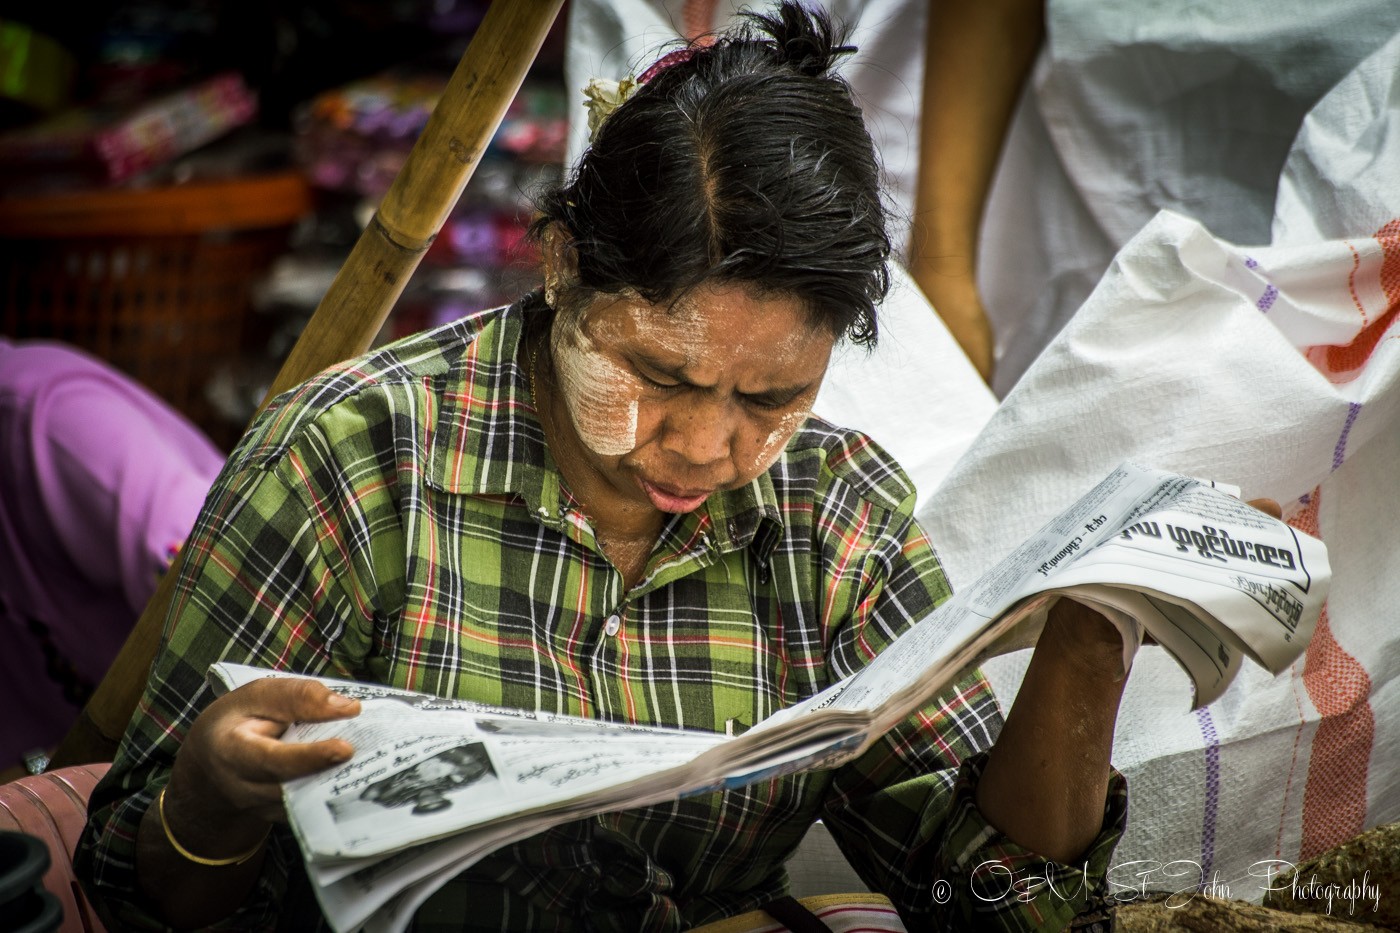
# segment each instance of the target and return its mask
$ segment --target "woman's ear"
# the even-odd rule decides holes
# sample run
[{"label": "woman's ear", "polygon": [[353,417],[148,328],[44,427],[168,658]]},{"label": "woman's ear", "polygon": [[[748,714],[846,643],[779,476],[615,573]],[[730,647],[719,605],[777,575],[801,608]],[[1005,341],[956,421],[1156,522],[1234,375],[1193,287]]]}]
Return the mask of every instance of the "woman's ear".
[{"label": "woman's ear", "polygon": [[544,279],[544,295],[546,303],[552,308],[558,308],[556,303],[560,290],[576,284],[578,280],[578,264],[572,236],[561,223],[555,222],[548,227],[542,239],[542,260]]}]

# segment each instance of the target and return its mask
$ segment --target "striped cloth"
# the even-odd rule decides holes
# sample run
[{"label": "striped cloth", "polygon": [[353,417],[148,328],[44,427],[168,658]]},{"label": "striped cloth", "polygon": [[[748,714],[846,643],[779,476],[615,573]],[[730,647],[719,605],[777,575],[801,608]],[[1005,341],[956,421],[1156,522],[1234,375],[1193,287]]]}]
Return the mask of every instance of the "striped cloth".
[{"label": "striped cloth", "polygon": [[[907,929],[889,900],[880,895],[867,893],[822,895],[802,898],[800,903],[833,933],[907,933]],[[763,911],[753,911],[706,925],[695,933],[785,933],[789,928]]]},{"label": "striped cloth", "polygon": [[[217,481],[189,543],[189,556],[172,610],[173,625],[116,761],[96,795],[78,867],[124,925],[138,927],[151,921],[133,897],[136,825],[167,777],[182,737],[210,698],[204,672],[217,659],[371,681],[447,696],[617,721],[723,731],[730,723],[742,729],[856,671],[949,592],[934,551],[911,517],[915,491],[897,465],[865,437],[812,419],[769,472],[666,524],[639,584],[630,590],[601,552],[588,518],[563,483],[544,440],[517,352],[525,328],[542,317],[531,300],[415,336],[323,374],[275,402],[250,431]],[[967,791],[953,798],[959,763],[995,740],[1002,718],[987,683],[973,674],[849,765],[570,823],[498,851],[446,885],[417,915],[417,929],[679,930],[756,908],[786,890],[784,863],[815,818],[823,817],[864,879],[892,899],[915,929],[986,906],[965,882],[949,905],[938,903],[934,883],[989,860],[1026,858],[983,824]],[[229,927],[242,930],[275,927],[287,887],[305,888],[294,843],[278,829],[258,887]],[[993,904],[1015,929],[1042,915],[1071,916],[1082,902],[1024,903],[1009,895]],[[1111,850],[1119,821],[1111,819],[1102,841]]]}]

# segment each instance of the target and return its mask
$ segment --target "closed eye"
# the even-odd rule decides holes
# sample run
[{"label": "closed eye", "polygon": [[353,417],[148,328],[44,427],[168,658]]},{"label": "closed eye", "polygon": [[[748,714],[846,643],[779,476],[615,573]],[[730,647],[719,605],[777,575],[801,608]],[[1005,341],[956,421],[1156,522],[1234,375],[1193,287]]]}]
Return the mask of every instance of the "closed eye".
[{"label": "closed eye", "polygon": [[632,367],[645,384],[655,389],[673,389],[678,388],[686,384],[680,374],[650,361],[639,359],[632,359]]},{"label": "closed eye", "polygon": [[657,389],[674,389],[680,387],[682,383],[662,381],[647,375],[646,373],[639,370],[638,373],[643,382],[650,387]]},{"label": "closed eye", "polygon": [[765,410],[775,410],[790,406],[805,390],[805,386],[793,389],[785,389],[772,392],[752,394],[741,394],[741,398],[746,404]]}]

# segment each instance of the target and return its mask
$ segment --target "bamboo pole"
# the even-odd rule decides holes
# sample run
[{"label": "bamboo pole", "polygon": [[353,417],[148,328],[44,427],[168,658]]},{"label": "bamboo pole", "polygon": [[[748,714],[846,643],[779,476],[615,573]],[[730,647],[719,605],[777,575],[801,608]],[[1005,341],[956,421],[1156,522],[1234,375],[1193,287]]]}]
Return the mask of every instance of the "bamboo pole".
[{"label": "bamboo pole", "polygon": [[[405,163],[278,374],[262,404],[332,364],[364,353],[457,201],[521,85],[564,0],[494,0]],[[181,555],[167,573],[96,691],[53,756],[51,767],[110,760],[143,691],[160,642],[166,616],[183,562]]]}]

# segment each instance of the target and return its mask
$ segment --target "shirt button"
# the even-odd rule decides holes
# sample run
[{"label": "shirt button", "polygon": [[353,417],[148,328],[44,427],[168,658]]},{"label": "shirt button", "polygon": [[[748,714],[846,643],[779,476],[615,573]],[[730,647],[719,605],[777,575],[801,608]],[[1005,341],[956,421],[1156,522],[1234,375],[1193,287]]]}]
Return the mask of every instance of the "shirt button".
[{"label": "shirt button", "polygon": [[621,623],[621,617],[617,614],[612,614],[607,618],[604,629],[607,636],[615,636],[619,631]]}]

